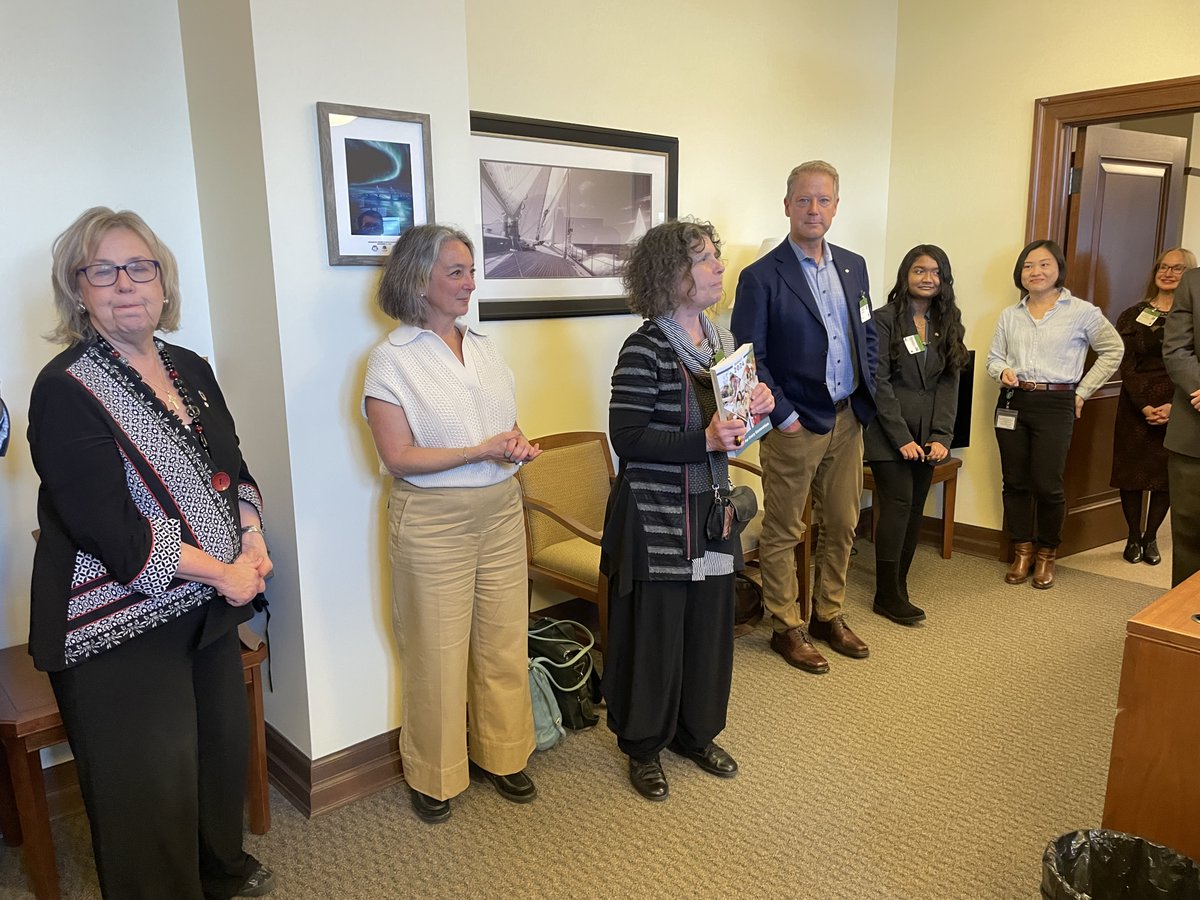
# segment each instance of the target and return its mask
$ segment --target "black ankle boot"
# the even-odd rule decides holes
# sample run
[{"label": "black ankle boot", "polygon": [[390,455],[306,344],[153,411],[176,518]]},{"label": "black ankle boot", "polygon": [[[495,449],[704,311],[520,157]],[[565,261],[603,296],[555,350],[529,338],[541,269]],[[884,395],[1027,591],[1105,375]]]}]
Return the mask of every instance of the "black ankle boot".
[{"label": "black ankle boot", "polygon": [[877,576],[877,587],[872,611],[899,624],[910,625],[926,619],[924,611],[909,602],[899,593],[899,564],[895,562],[876,560]]}]

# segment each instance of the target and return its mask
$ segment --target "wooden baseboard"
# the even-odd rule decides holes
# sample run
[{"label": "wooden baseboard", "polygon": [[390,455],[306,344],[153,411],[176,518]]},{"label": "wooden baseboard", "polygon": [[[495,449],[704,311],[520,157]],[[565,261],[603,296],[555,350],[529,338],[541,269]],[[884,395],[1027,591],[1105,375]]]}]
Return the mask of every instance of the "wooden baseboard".
[{"label": "wooden baseboard", "polygon": [[397,783],[403,779],[398,743],[399,729],[394,729],[314,761],[309,759],[267,722],[266,735],[269,779],[293,806],[309,818],[328,812]]},{"label": "wooden baseboard", "polygon": [[[954,530],[953,552],[960,552],[987,559],[1007,561],[1008,549],[1008,539],[1003,531],[955,522]],[[942,542],[942,519],[925,516],[922,521],[920,536],[920,542],[937,547],[940,553]],[[871,507],[861,509],[858,525],[855,533],[857,538],[870,539],[871,529]]]}]

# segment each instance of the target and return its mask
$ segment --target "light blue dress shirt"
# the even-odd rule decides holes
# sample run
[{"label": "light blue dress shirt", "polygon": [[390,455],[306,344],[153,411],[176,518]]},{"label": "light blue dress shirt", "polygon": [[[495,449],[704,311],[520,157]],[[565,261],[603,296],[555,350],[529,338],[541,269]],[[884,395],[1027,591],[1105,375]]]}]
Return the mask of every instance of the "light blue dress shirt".
[{"label": "light blue dress shirt", "polygon": [[816,302],[827,333],[829,351],[826,360],[826,383],[831,398],[835,404],[851,396],[856,388],[856,378],[849,307],[829,245],[823,241],[822,258],[820,263],[808,256],[789,235],[788,240],[799,261],[810,290]]}]

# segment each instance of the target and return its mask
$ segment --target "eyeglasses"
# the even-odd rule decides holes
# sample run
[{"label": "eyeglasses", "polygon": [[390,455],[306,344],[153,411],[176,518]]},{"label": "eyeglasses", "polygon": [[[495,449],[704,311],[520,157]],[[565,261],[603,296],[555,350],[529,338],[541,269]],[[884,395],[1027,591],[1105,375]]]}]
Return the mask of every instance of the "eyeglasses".
[{"label": "eyeglasses", "polygon": [[76,274],[83,274],[91,285],[95,287],[103,287],[115,285],[121,271],[125,271],[130,280],[136,283],[145,283],[153,281],[158,276],[160,269],[160,263],[156,260],[136,260],[125,265],[115,265],[107,263],[99,263],[79,268]]},{"label": "eyeglasses", "polygon": [[1175,265],[1159,264],[1156,270],[1161,273],[1183,274],[1188,268],[1186,265],[1180,264]]}]

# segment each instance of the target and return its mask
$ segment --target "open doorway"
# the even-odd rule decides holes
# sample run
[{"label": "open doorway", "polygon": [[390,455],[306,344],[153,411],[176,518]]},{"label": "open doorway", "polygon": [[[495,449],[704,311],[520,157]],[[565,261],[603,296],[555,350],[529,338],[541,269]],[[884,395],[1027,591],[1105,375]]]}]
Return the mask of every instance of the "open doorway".
[{"label": "open doorway", "polygon": [[[1098,303],[1112,321],[1138,297],[1129,295],[1129,285],[1143,283],[1157,252],[1200,235],[1200,172],[1200,136],[1196,131],[1195,114],[1200,111],[1200,76],[1044,98],[1036,102],[1026,240],[1049,237],[1059,242],[1068,256],[1071,292]],[[1099,390],[1085,406],[1072,443],[1065,482],[1068,510],[1060,556],[1124,539],[1126,531],[1117,490],[1109,487],[1113,433],[1120,383],[1117,379]],[[1089,195],[1080,192],[1081,173],[1087,164],[1098,165],[1109,187],[1105,208],[1105,186]],[[1191,186],[1192,203],[1185,202]]]}]

